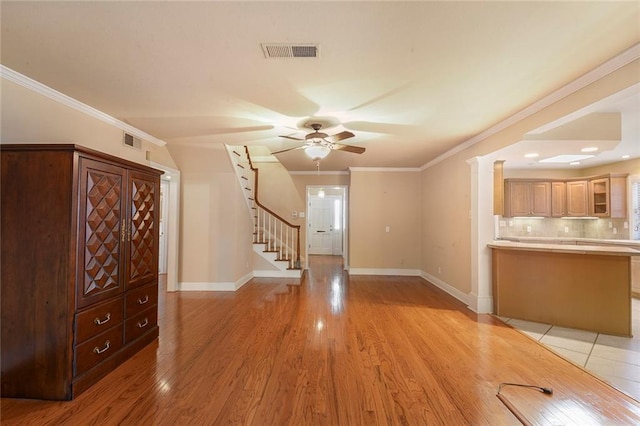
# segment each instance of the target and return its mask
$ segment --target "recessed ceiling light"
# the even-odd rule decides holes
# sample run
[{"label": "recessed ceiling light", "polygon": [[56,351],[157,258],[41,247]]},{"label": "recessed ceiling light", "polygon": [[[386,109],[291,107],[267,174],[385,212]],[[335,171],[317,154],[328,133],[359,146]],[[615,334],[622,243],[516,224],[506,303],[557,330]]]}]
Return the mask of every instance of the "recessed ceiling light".
[{"label": "recessed ceiling light", "polygon": [[586,147],[581,149],[581,152],[594,152],[598,151],[598,147]]},{"label": "recessed ceiling light", "polygon": [[622,157],[623,159],[627,159],[630,158],[630,155],[623,155]]},{"label": "recessed ceiling light", "polygon": [[595,157],[592,155],[560,155],[542,160],[539,161],[542,163],[570,163],[576,161],[583,160],[588,158]]},{"label": "recessed ceiling light", "polygon": [[581,163],[578,161],[573,161],[575,162],[570,162],[569,165],[578,165]]},{"label": "recessed ceiling light", "polygon": [[528,153],[523,156],[526,158],[535,158],[539,156],[539,154],[537,153]]}]

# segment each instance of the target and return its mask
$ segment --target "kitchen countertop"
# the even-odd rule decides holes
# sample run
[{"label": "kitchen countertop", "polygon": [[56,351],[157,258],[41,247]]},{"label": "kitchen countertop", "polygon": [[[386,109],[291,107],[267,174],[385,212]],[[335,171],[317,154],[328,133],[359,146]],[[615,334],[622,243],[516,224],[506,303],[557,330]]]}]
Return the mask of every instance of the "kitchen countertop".
[{"label": "kitchen countertop", "polygon": [[[640,256],[640,250],[628,247],[615,245],[571,245],[556,243],[544,243],[542,239],[538,242],[521,242],[501,240],[494,241],[486,246],[491,248],[512,250],[533,251],[567,253],[595,255],[606,255],[629,256]],[[600,242],[605,240],[596,240]],[[550,239],[546,239],[548,242]]]}]

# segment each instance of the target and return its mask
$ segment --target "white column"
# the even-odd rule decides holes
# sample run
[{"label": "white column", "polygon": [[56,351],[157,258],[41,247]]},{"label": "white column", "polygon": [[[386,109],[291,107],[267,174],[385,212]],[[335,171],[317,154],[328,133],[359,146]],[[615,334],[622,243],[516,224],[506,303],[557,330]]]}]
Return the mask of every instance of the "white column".
[{"label": "white column", "polygon": [[491,250],[486,245],[494,239],[493,190],[493,160],[481,157],[475,157],[466,161],[471,166],[471,210],[470,214],[471,222],[471,290],[469,296],[469,308],[478,313],[491,313],[493,309],[493,303],[491,279]]}]

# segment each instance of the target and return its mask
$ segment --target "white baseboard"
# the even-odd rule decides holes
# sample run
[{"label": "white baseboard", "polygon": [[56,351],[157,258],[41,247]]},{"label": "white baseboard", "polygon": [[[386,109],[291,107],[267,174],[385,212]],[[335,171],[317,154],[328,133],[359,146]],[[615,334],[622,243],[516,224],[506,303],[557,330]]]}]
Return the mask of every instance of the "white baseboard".
[{"label": "white baseboard", "polygon": [[178,282],[179,291],[237,291],[235,283],[229,282]]},{"label": "white baseboard", "polygon": [[456,288],[450,285],[436,277],[428,273],[421,271],[420,276],[442,290],[469,306],[469,301],[470,297]]},{"label": "white baseboard", "polygon": [[349,275],[369,275],[392,276],[420,276],[422,271],[415,269],[385,269],[363,268],[348,268]]},{"label": "white baseboard", "polygon": [[300,278],[302,275],[302,270],[287,270],[283,271],[279,270],[256,270],[252,272],[254,277],[263,278]]},{"label": "white baseboard", "polygon": [[235,282],[182,282],[178,283],[179,291],[236,291],[254,277],[253,272],[250,272]]},{"label": "white baseboard", "polygon": [[493,313],[493,296],[488,296],[482,297],[471,293],[469,296],[469,302],[468,307],[476,313],[480,314]]}]

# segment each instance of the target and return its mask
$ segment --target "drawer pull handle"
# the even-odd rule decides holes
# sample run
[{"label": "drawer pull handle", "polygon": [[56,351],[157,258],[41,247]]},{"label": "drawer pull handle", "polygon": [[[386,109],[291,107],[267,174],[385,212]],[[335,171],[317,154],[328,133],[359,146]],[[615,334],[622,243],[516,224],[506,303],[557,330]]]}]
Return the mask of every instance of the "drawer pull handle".
[{"label": "drawer pull handle", "polygon": [[146,318],[145,317],[144,322],[138,322],[137,325],[138,328],[142,328],[146,327],[149,323],[148,318]]},{"label": "drawer pull handle", "polygon": [[95,348],[94,346],[93,352],[97,354],[101,354],[108,350],[110,347],[110,342],[108,339],[105,343],[105,347],[101,349],[96,346]]},{"label": "drawer pull handle", "polygon": [[98,325],[102,325],[108,322],[111,318],[111,317],[110,313],[107,313],[102,321],[98,318],[94,318],[94,323]]},{"label": "drawer pull handle", "polygon": [[148,295],[145,295],[144,299],[142,299],[138,298],[137,301],[139,305],[142,305],[148,302],[149,300],[149,299]]}]

